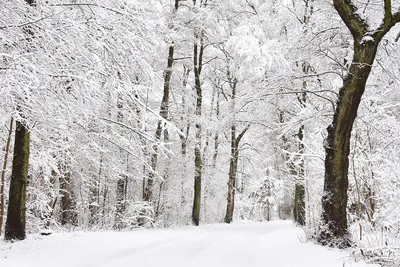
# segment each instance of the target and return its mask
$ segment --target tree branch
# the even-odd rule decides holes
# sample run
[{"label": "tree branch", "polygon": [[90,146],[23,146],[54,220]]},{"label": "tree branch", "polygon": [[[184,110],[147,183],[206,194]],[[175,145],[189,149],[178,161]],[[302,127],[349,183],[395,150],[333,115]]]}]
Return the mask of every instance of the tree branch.
[{"label": "tree branch", "polygon": [[379,40],[379,42],[388,31],[395,25],[400,22],[400,12],[397,12],[393,14],[391,12],[391,0],[385,0],[385,13],[384,18],[382,23],[373,34],[374,39]]},{"label": "tree branch", "polygon": [[369,26],[367,22],[359,15],[357,11],[358,11],[357,7],[353,4],[352,0],[333,0],[334,7],[350,31],[354,38],[361,39],[365,33],[369,31]]},{"label": "tree branch", "polygon": [[237,143],[235,144],[239,144],[240,141],[249,128],[251,124],[248,124],[236,138],[235,142]]},{"label": "tree branch", "polygon": [[390,23],[392,19],[392,9],[391,0],[384,0],[384,24],[386,25],[390,24]]}]

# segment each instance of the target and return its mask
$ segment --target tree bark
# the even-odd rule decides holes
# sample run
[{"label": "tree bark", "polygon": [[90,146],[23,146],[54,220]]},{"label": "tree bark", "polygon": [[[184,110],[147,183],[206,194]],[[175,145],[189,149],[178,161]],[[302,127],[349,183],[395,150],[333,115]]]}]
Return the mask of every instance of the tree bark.
[{"label": "tree bark", "polygon": [[16,121],[15,137],[14,144],[14,151],[9,194],[9,202],[7,212],[7,219],[5,229],[5,240],[12,240],[16,239],[21,240],[25,239],[26,235],[25,227],[26,227],[25,215],[26,199],[26,189],[28,181],[28,172],[30,148],[30,136],[28,128],[19,121]]},{"label": "tree bark", "polygon": [[[186,96],[184,92],[182,92],[182,96],[181,123],[182,123],[181,132],[186,134],[181,134],[179,135],[181,142],[181,154],[186,157],[187,149],[187,144],[190,128],[190,126],[189,117],[187,113],[186,100]],[[184,65],[182,87],[183,85],[183,89],[185,89],[187,85],[189,76],[191,69],[188,67]],[[185,127],[182,126],[186,123]]]},{"label": "tree bark", "polygon": [[240,141],[249,128],[251,126],[247,126],[237,137],[236,134],[236,129],[235,125],[231,125],[231,151],[230,162],[229,175],[228,188],[227,205],[225,219],[225,223],[231,223],[233,220],[233,216],[235,200],[236,186],[237,171],[239,154],[239,145]]},{"label": "tree bark", "polygon": [[[169,99],[170,83],[172,75],[172,69],[174,61],[174,45],[172,44],[169,48],[168,59],[167,64],[167,68],[164,73],[164,84],[163,97],[161,102],[160,111],[160,115],[164,120],[159,120],[157,125],[155,137],[156,141],[160,143],[163,128],[165,128],[165,122],[168,118],[169,103]],[[159,144],[155,144],[153,147],[153,152],[151,158],[151,170],[150,170],[147,182],[145,189],[144,197],[144,201],[153,201],[153,188],[155,173],[157,165],[158,157],[158,148]],[[164,129],[164,135],[167,140],[168,138],[168,133],[167,129]]]},{"label": "tree bark", "polygon": [[[125,190],[127,182],[126,175],[124,175],[121,170],[118,176],[116,192],[116,209],[114,227],[116,229],[122,229],[124,226],[123,219],[125,208]],[[124,118],[122,107],[123,109],[123,100],[121,95],[118,95],[117,106],[118,110],[117,117],[117,121],[122,123],[123,121],[123,116]],[[120,154],[121,158],[124,152],[121,149]],[[121,169],[125,162],[121,160]]]},{"label": "tree bark", "polygon": [[4,195],[5,179],[5,175],[7,164],[8,157],[10,144],[14,121],[13,117],[11,117],[9,128],[9,131],[7,139],[6,148],[4,158],[3,167],[1,175],[0,195],[0,235],[1,237],[3,225],[4,211],[4,206],[5,208],[4,201]]},{"label": "tree bark", "polygon": [[[26,202],[26,189],[28,181],[29,153],[30,155],[30,136],[29,129],[20,121],[16,121],[15,137],[14,144],[14,151],[9,193],[9,203],[7,211],[7,219],[5,229],[5,240],[11,240],[16,239],[21,240],[25,239],[26,235],[25,227],[26,228],[25,212]],[[36,4],[35,0],[25,0],[28,5],[35,6]],[[30,36],[34,36],[29,26],[25,30],[26,34]],[[17,109],[19,109],[18,105]]]},{"label": "tree bark", "polygon": [[62,212],[61,219],[61,225],[75,224],[74,223],[74,202],[72,194],[71,178],[70,171],[66,168],[69,168],[65,166],[60,178],[60,192],[62,196],[61,197],[61,208]]},{"label": "tree bark", "polygon": [[[295,186],[295,195],[294,216],[295,222],[300,225],[305,225],[306,219],[305,221],[306,216],[305,211],[305,182],[304,171],[305,173],[304,159],[302,156],[304,153],[304,146],[303,142],[304,136],[304,125],[301,125],[297,135],[299,144],[299,148],[298,152],[301,156],[299,165],[297,171],[297,178]],[[304,92],[298,97],[301,107],[305,107],[306,99],[306,93]],[[307,63],[306,66],[303,66],[303,72],[307,73],[307,71],[304,71],[304,68],[307,68]],[[306,89],[306,82],[303,83],[303,88]]]},{"label": "tree bark", "polygon": [[[194,53],[194,69],[195,79],[196,101],[196,108],[195,113],[196,117],[195,132],[195,147],[194,151],[195,157],[195,161],[194,192],[194,196],[192,214],[192,221],[194,225],[198,226],[200,219],[201,192],[202,173],[203,163],[201,153],[201,141],[202,137],[201,124],[202,95],[202,89],[200,79],[202,68],[202,61],[204,49],[203,40],[203,34],[201,33],[199,38],[198,34],[195,34]],[[200,48],[198,43],[198,42],[200,42]]]},{"label": "tree bark", "polygon": [[367,22],[357,14],[357,9],[351,0],[333,0],[334,6],[342,19],[352,34],[354,41],[354,53],[349,72],[344,79],[343,84],[339,92],[339,96],[332,124],[328,126],[327,130],[328,134],[325,143],[325,164],[324,193],[322,199],[322,220],[323,226],[320,232],[318,240],[321,244],[342,247],[346,247],[350,246],[350,240],[348,235],[347,222],[347,204],[348,174],[351,132],[357,112],[376,54],[379,43],[383,37],[396,23],[400,21],[400,12],[392,15],[391,10],[390,0],[385,0],[385,16],[381,25],[375,31],[371,31]]}]

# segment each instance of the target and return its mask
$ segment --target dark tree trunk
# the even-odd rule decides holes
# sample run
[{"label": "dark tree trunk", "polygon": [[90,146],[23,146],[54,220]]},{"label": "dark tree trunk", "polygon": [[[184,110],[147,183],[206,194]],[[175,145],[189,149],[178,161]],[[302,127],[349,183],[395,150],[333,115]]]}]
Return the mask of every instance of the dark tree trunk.
[{"label": "dark tree trunk", "polygon": [[26,196],[26,189],[28,181],[28,172],[30,148],[30,136],[29,131],[26,126],[19,121],[16,121],[15,137],[14,144],[14,152],[9,194],[9,201],[7,213],[7,219],[5,229],[5,240],[11,240],[16,239],[21,240],[25,239],[26,235],[25,228],[26,223],[25,218]]},{"label": "dark tree trunk", "polygon": [[239,155],[239,144],[242,138],[249,128],[251,126],[247,126],[237,137],[236,134],[236,129],[235,125],[231,125],[231,151],[230,162],[229,175],[228,188],[227,205],[225,219],[225,223],[231,223],[233,220],[233,216],[235,200],[236,186],[237,175],[237,171]]},{"label": "dark tree trunk", "polygon": [[61,197],[61,211],[62,209],[61,223],[62,225],[73,224],[74,224],[74,202],[72,194],[71,177],[69,170],[65,170],[60,178],[60,192],[62,196]]},{"label": "dark tree trunk", "polygon": [[[30,148],[30,136],[29,129],[19,121],[16,121],[15,137],[14,144],[14,151],[9,193],[9,202],[7,212],[7,219],[5,229],[5,239],[8,240],[16,239],[21,240],[25,239],[26,235],[25,229],[26,225],[25,217],[26,197],[26,189],[28,182],[28,172]],[[24,30],[28,36],[32,37],[33,33],[29,27],[29,26]],[[36,6],[35,0],[26,0],[26,3],[31,6]]]},{"label": "dark tree trunk", "polygon": [[235,196],[236,190],[236,176],[237,172],[238,154],[238,149],[237,145],[236,140],[235,126],[231,126],[231,149],[230,162],[229,175],[228,186],[227,205],[225,219],[224,218],[225,223],[231,223],[233,219],[234,205]]},{"label": "dark tree trunk", "polygon": [[341,247],[346,247],[350,245],[350,240],[348,235],[347,220],[347,204],[348,174],[351,133],[354,121],[357,116],[357,112],[376,54],[379,43],[383,37],[396,23],[400,21],[400,13],[391,14],[391,0],[385,0],[385,15],[382,23],[380,27],[372,32],[367,22],[357,15],[357,8],[350,0],[333,0],[334,6],[342,19],[352,34],[354,41],[354,53],[348,76],[344,77],[343,85],[339,92],[339,96],[332,124],[327,127],[328,135],[325,142],[325,163],[324,194],[322,200],[322,218],[323,226],[320,232],[319,238],[319,242],[325,245],[329,245]]},{"label": "dark tree trunk", "polygon": [[328,134],[325,145],[325,152],[326,152],[325,165],[324,194],[322,200],[322,219],[327,228],[321,232],[320,240],[324,243],[333,243],[334,245],[345,246],[349,245],[347,226],[347,204],[348,174],[350,146],[350,141],[351,133],[354,121],[357,116],[358,107],[365,89],[365,87],[377,49],[377,43],[369,43],[362,46],[356,43],[354,49],[354,54],[353,63],[350,68],[349,75],[345,77],[343,86],[340,90],[339,97],[332,124],[327,128]]},{"label": "dark tree trunk", "polygon": [[[196,117],[195,134],[195,148],[194,152],[195,156],[195,165],[194,188],[194,196],[192,214],[192,221],[195,226],[199,225],[200,219],[201,192],[202,173],[203,163],[201,153],[201,141],[202,137],[201,130],[201,123],[202,95],[202,89],[201,85],[200,78],[202,67],[202,61],[204,48],[203,43],[203,34],[199,37],[195,34],[196,39],[194,45],[194,71],[195,79],[196,101],[196,108],[195,113]],[[200,48],[197,42],[200,41]]]}]

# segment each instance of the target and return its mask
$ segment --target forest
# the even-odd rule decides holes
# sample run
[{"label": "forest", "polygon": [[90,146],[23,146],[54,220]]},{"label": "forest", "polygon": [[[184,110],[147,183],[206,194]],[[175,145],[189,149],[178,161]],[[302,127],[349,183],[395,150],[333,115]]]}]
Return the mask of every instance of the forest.
[{"label": "forest", "polygon": [[308,239],[321,245],[341,248],[356,247],[355,256],[382,262],[400,258],[400,101],[400,49],[400,0],[114,0],[2,0],[0,4],[0,93],[3,103],[0,107],[0,162],[2,166],[0,193],[0,234],[6,240],[24,240],[27,235],[49,231],[104,230],[126,231],[141,228],[169,228],[241,221],[292,220],[305,231]]}]

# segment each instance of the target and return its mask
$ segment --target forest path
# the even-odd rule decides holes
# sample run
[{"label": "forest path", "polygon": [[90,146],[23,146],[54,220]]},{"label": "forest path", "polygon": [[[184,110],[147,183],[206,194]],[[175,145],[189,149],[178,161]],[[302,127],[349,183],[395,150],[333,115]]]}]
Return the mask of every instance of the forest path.
[{"label": "forest path", "polygon": [[186,267],[345,267],[352,266],[363,267],[368,265],[353,262],[348,252],[335,249],[330,249],[310,243],[304,243],[304,234],[301,229],[293,226],[291,222],[276,221],[265,223],[241,222],[228,225],[211,225],[163,230],[141,230],[130,232],[80,232],[53,234],[49,236],[31,235],[27,240],[12,243],[0,241],[0,267],[48,267],[52,266],[63,267]]}]

